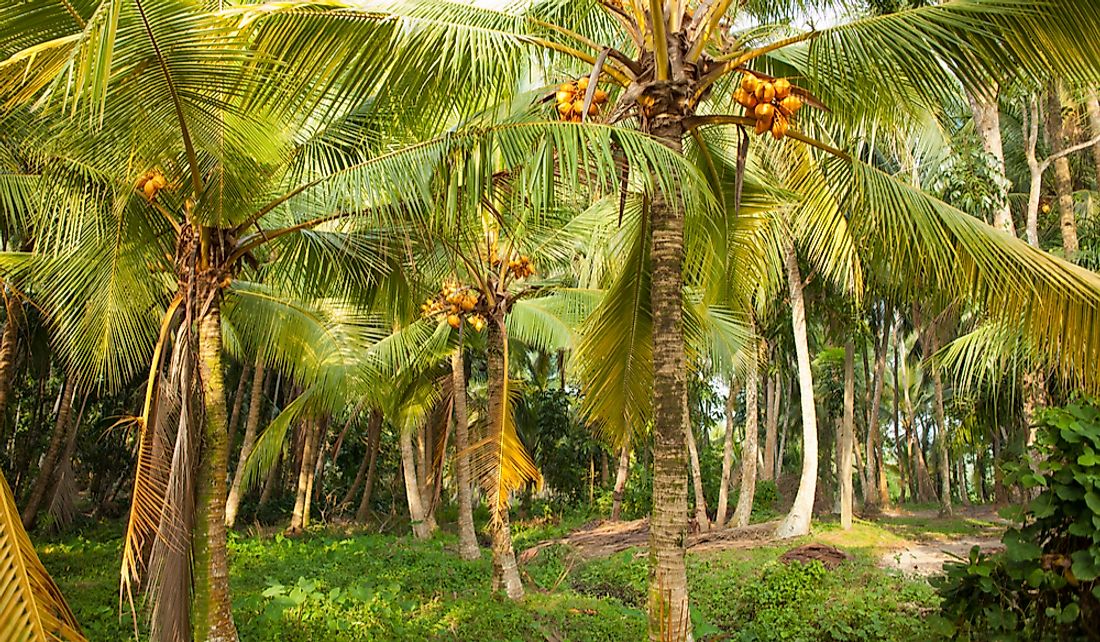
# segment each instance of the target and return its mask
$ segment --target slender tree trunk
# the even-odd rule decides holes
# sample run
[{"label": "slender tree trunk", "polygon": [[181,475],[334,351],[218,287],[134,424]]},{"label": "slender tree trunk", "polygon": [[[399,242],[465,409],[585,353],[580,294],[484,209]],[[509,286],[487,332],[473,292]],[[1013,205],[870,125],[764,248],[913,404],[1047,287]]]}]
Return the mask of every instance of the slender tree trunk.
[{"label": "slender tree trunk", "polygon": [[853,440],[854,467],[857,473],[856,477],[859,483],[859,495],[866,503],[866,497],[871,488],[865,477],[864,473],[866,469],[863,456],[863,449],[861,437],[857,435]]},{"label": "slender tree trunk", "polygon": [[[226,526],[230,528],[234,526],[240,503],[245,464],[252,451],[256,440],[263,403],[263,390],[265,379],[265,364],[257,357],[252,383],[249,408],[245,431],[238,461],[228,495],[225,512],[226,516]],[[242,391],[238,390],[238,403],[241,396]]]},{"label": "slender tree trunk", "polygon": [[773,481],[777,478],[776,452],[777,448],[779,396],[778,373],[766,378],[765,402],[766,412],[765,441],[763,475],[764,479]]},{"label": "slender tree trunk", "polygon": [[1003,505],[1007,503],[1009,499],[1006,487],[1005,488],[1003,472],[1001,468],[1003,445],[999,433],[999,429],[995,427],[992,441],[993,457],[992,465],[993,471],[994,500],[997,505]]},{"label": "slender tree trunk", "polygon": [[874,474],[874,453],[870,452],[867,456],[871,459],[864,458],[864,445],[871,445],[870,419],[872,392],[874,385],[868,358],[865,342],[861,342],[859,348],[865,385],[862,411],[863,427],[861,434],[856,436],[855,445],[856,465],[859,471],[860,489],[860,495],[865,507],[873,501],[869,499],[869,496],[877,493]]},{"label": "slender tree trunk", "polygon": [[853,511],[852,460],[854,441],[855,422],[854,397],[855,393],[854,356],[855,349],[853,341],[849,338],[844,347],[844,383],[843,416],[839,440],[839,455],[837,463],[840,492],[840,518],[842,529],[847,530],[852,527]]},{"label": "slender tree trunk", "polygon": [[310,522],[312,501],[320,502],[323,483],[324,463],[328,446],[328,432],[331,425],[327,414],[319,420],[315,428],[314,443],[314,457],[311,463],[311,473],[307,481],[306,497],[303,526],[308,526]]},{"label": "slender tree trunk", "polygon": [[[937,367],[933,367],[932,371],[934,391],[934,408],[937,430],[937,437],[938,455],[940,462],[941,487],[940,489],[941,513],[947,515],[952,513],[950,476],[951,478],[951,468],[949,459],[948,436],[944,403],[944,390],[941,371]],[[933,328],[932,344],[934,353],[938,351],[939,343],[935,328]]]},{"label": "slender tree trunk", "polygon": [[695,501],[695,519],[697,529],[701,532],[709,531],[710,527],[703,487],[701,470],[696,442],[693,432],[689,426],[685,434],[687,443]]},{"label": "slender tree trunk", "polygon": [[369,460],[363,492],[356,514],[356,522],[365,523],[369,517],[370,509],[370,501],[375,480],[377,476],[376,469],[380,445],[383,416],[380,410],[376,409],[372,411],[370,422],[368,426],[368,442]]},{"label": "slender tree trunk", "polygon": [[419,429],[419,447],[417,451],[420,457],[419,466],[415,467],[418,488],[420,493],[421,503],[423,511],[423,519],[430,534],[437,529],[434,513],[435,506],[432,499],[434,489],[433,485],[434,477],[430,474],[433,469],[435,447],[434,426],[430,421],[426,421]]},{"label": "slender tree trunk", "polygon": [[33,529],[39,512],[46,498],[51,496],[57,481],[58,464],[68,433],[68,423],[74,392],[75,378],[67,375],[60,399],[55,426],[28,501],[22,513],[22,520],[25,530]]},{"label": "slender tree trunk", "polygon": [[476,537],[472,512],[473,508],[472,495],[470,462],[468,450],[469,444],[469,430],[467,408],[467,391],[462,338],[464,331],[464,327],[460,331],[460,344],[451,357],[455,429],[455,471],[458,499],[459,551],[461,559],[471,560],[480,558],[480,550]]},{"label": "slender tree trunk", "polygon": [[788,238],[784,250],[784,260],[788,276],[791,304],[792,327],[795,341],[803,430],[802,470],[798,490],[790,512],[777,528],[776,535],[780,538],[796,537],[809,533],[816,490],[818,469],[818,438],[812,374],[809,353],[802,279],[792,239]]},{"label": "slender tree trunk", "polygon": [[[1068,156],[1063,156],[1054,160],[1055,178],[1055,189],[1058,200],[1060,216],[1060,226],[1063,242],[1063,250],[1066,257],[1072,259],[1076,254],[1079,248],[1073,193],[1072,177]],[[1067,147],[1064,122],[1061,113],[1061,104],[1058,87],[1053,87],[1047,94],[1048,99],[1046,113],[1048,137],[1052,154],[1057,154]]]},{"label": "slender tree trunk", "polygon": [[85,395],[76,419],[70,423],[67,433],[65,448],[59,461],[56,482],[50,496],[48,513],[53,518],[55,526],[58,530],[63,530],[70,525],[76,512],[75,499],[77,490],[74,477],[75,473],[73,462],[79,429],[89,397]]},{"label": "slender tree trunk", "polygon": [[[370,426],[368,421],[368,441],[353,481],[337,505],[341,511],[351,504],[361,489],[365,479],[371,453],[371,447],[369,441]],[[363,398],[358,402],[348,418],[337,440],[332,456],[334,464],[338,458],[339,453],[352,426],[367,403],[367,399]]]},{"label": "slender tree trunk", "polygon": [[723,442],[723,455],[721,479],[715,524],[719,528],[726,528],[727,518],[728,498],[733,461],[734,429],[736,390],[732,378],[729,382],[729,390],[725,406],[726,430]]},{"label": "slender tree trunk", "polygon": [[196,521],[193,545],[194,565],[194,630],[198,639],[205,635],[206,642],[230,642],[238,639],[232,615],[229,585],[225,514],[227,494],[226,483],[228,460],[226,397],[223,375],[220,303],[216,295],[211,301],[208,311],[199,321],[199,371],[205,414],[197,490],[197,507],[200,513]]},{"label": "slender tree trunk", "polygon": [[415,468],[415,456],[412,435],[409,430],[400,430],[399,443],[401,454],[402,469],[407,501],[413,533],[417,539],[427,539],[432,534],[425,520],[424,510]]},{"label": "slender tree trunk", "polygon": [[[507,410],[507,400],[504,395],[508,373],[505,355],[507,348],[507,331],[503,314],[490,319],[487,329],[487,341],[488,415],[493,422],[502,421]],[[507,505],[499,511],[490,527],[492,543],[493,580],[492,585],[494,590],[503,590],[508,597],[514,600],[524,597],[524,589],[518,571],[511,535]]]},{"label": "slender tree trunk", "polygon": [[868,411],[869,423],[867,451],[868,477],[876,482],[877,492],[870,492],[865,500],[868,509],[875,510],[889,504],[889,495],[886,480],[883,441],[881,427],[881,406],[884,387],[887,352],[893,328],[892,311],[888,305],[883,317],[882,340],[876,347],[874,370],[874,390]]},{"label": "slender tree trunk", "polygon": [[276,460],[269,469],[262,488],[260,497],[258,501],[258,507],[262,507],[268,504],[274,492],[276,487],[280,485],[279,480],[280,469],[284,462],[282,455],[279,455]]},{"label": "slender tree trunk", "polygon": [[900,435],[901,425],[900,400],[901,396],[900,377],[899,371],[900,367],[901,337],[897,329],[900,325],[898,322],[895,326],[894,336],[895,340],[893,366],[893,384],[894,388],[893,403],[894,418],[893,422],[895,449],[898,462],[900,498],[898,502],[905,503],[905,489],[908,489],[909,500],[913,501],[916,496],[915,477],[909,469],[910,457],[906,450],[907,442],[903,442]]},{"label": "slender tree trunk", "polygon": [[231,453],[235,443],[240,421],[241,411],[243,407],[243,401],[249,380],[252,372],[252,364],[245,364],[242,369],[234,397],[233,405],[229,421],[229,432],[227,442],[227,446]]},{"label": "slender tree trunk", "polygon": [[[997,99],[997,87],[990,87],[988,93],[980,91],[968,91],[967,95],[971,106],[976,130],[980,137],[983,148],[993,161],[999,180],[1004,181],[1006,176],[1004,155],[1000,127],[999,109]],[[994,226],[1015,236],[1015,229],[1008,201],[1001,196],[994,213]]]},{"label": "slender tree trunk", "polygon": [[22,308],[18,295],[4,287],[3,292],[6,310],[6,321],[3,332],[0,336],[0,445],[6,441],[8,431],[7,410],[14,376],[16,351],[18,346],[19,326],[19,320],[22,314]]},{"label": "slender tree trunk", "polygon": [[782,466],[785,460],[785,455],[788,433],[790,426],[790,420],[784,420],[782,426],[777,453],[776,468],[776,481],[782,474]]},{"label": "slender tree trunk", "polygon": [[307,418],[302,425],[302,432],[303,436],[300,461],[298,471],[295,503],[290,523],[287,530],[288,534],[296,534],[302,532],[309,522],[309,509],[310,501],[309,492],[311,488],[318,439],[317,435],[319,422],[312,418]]},{"label": "slender tree trunk", "polygon": [[754,500],[756,483],[757,445],[759,427],[758,423],[759,349],[750,361],[750,368],[745,381],[745,393],[746,413],[745,436],[742,451],[741,485],[737,504],[732,520],[732,527],[748,527]]},{"label": "slender tree trunk", "polygon": [[611,516],[611,521],[619,521],[621,517],[622,501],[629,472],[630,454],[629,437],[627,441],[620,450],[620,454],[613,493],[613,502]]},{"label": "slender tree trunk", "polygon": [[958,494],[960,502],[963,506],[970,506],[971,502],[969,494],[968,482],[966,472],[966,466],[963,457],[958,457],[955,462],[957,470],[957,476]]},{"label": "slender tree trunk", "polygon": [[371,454],[371,449],[368,442],[361,459],[352,483],[348,488],[338,505],[342,510],[350,505],[362,488],[365,480]]},{"label": "slender tree trunk", "polygon": [[[1100,98],[1096,89],[1089,89],[1086,101],[1086,105],[1090,127],[1090,131],[1093,136],[1100,135]],[[1100,142],[1092,147],[1092,151],[1094,162],[1094,168],[1096,175],[1096,188],[1100,190]]]}]

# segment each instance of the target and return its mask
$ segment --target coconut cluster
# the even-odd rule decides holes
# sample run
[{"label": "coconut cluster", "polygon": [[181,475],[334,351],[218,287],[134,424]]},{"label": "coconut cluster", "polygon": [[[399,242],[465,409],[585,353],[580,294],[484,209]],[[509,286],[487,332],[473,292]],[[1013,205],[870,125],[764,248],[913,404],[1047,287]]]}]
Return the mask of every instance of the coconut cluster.
[{"label": "coconut cluster", "polygon": [[[563,121],[580,122],[584,111],[584,98],[589,85],[589,77],[584,77],[560,85],[556,94],[556,110]],[[589,117],[599,116],[600,106],[608,102],[609,96],[606,91],[596,88],[593,95],[593,100],[587,111]]]},{"label": "coconut cluster", "polygon": [[479,292],[470,286],[466,286],[454,281],[447,281],[444,285],[440,293],[422,304],[421,311],[424,316],[431,317],[445,318],[446,322],[453,328],[458,329],[465,319],[478,333],[484,328],[486,321],[484,316],[478,311],[481,301],[481,296]]},{"label": "coconut cluster", "polygon": [[515,279],[522,279],[531,276],[535,273],[532,263],[527,255],[522,255],[515,259],[509,260],[508,267]]},{"label": "coconut cluster", "polygon": [[775,139],[780,139],[787,134],[791,120],[803,105],[802,100],[792,93],[793,86],[790,82],[782,78],[771,81],[761,79],[750,73],[745,73],[738,88],[734,93],[734,100],[745,108],[746,114],[756,120],[755,131],[760,134],[770,131]]},{"label": "coconut cluster", "polygon": [[136,185],[136,189],[143,192],[148,200],[153,201],[159,191],[167,186],[167,181],[163,174],[156,170],[151,170],[140,176]]}]

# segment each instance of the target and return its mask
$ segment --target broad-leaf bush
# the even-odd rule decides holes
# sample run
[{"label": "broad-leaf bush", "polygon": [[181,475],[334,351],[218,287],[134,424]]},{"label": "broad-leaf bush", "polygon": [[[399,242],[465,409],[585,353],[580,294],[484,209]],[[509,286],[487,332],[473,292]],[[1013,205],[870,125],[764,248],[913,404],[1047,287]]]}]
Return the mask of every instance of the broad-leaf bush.
[{"label": "broad-leaf bush", "polygon": [[965,561],[945,564],[946,576],[938,584],[945,616],[955,624],[955,639],[1025,641],[1100,639],[1100,474],[1100,409],[1095,402],[1081,402],[1062,408],[1045,409],[1037,417],[1038,428],[1035,451],[1017,470],[1018,481],[1027,489],[1038,492],[1023,512],[1021,527],[1009,529],[1002,539],[1006,550],[989,556],[975,547]]}]

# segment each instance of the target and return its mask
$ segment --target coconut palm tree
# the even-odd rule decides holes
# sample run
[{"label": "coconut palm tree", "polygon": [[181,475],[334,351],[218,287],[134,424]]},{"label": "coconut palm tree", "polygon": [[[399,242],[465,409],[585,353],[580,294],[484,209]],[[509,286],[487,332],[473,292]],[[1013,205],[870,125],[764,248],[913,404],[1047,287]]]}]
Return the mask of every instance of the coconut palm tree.
[{"label": "coconut palm tree", "polygon": [[[894,104],[912,105],[963,84],[998,82],[1015,73],[1076,79],[1093,73],[1098,54],[1089,37],[1098,19],[1087,3],[1059,0],[1041,8],[983,0],[960,0],[818,30],[771,29],[757,24],[735,32],[728,26],[751,23],[754,6],[720,0],[695,6],[682,0],[537,4],[528,10],[504,13],[444,2],[397,2],[373,12],[352,3],[244,5],[213,17],[184,1],[148,7],[137,1],[54,6],[43,2],[13,10],[0,21],[10,60],[0,80],[0,97],[22,101],[48,96],[52,108],[78,114],[63,121],[81,162],[134,131],[143,133],[141,154],[96,155],[94,168],[110,164],[108,185],[132,185],[152,167],[165,173],[166,207],[154,197],[117,210],[148,224],[148,209],[165,237],[175,281],[157,307],[195,321],[175,344],[195,344],[197,359],[182,359],[183,382],[201,381],[210,457],[202,457],[201,487],[212,514],[224,506],[222,449],[216,434],[226,412],[217,395],[220,295],[247,254],[276,239],[325,222],[406,204],[422,185],[414,160],[486,140],[487,135],[444,139],[396,157],[345,163],[342,172],[313,172],[310,180],[294,181],[283,171],[294,145],[270,132],[295,131],[295,124],[331,120],[376,95],[402,115],[437,122],[439,115],[475,110],[515,94],[516,78],[532,75],[532,48],[551,53],[538,62],[559,63],[590,78],[583,100],[572,103],[568,114],[588,118],[600,81],[623,87],[607,120],[635,127],[678,155],[701,128],[725,125],[756,126],[757,118],[730,114],[730,84],[748,70],[759,86],[771,65],[793,64],[800,72],[794,91],[806,103],[831,106],[839,124],[857,122],[868,114],[905,115]],[[650,623],[652,637],[687,638],[689,618],[682,544],[686,527],[684,282],[694,266],[684,252],[685,222],[714,208],[705,188],[668,179],[673,162],[653,163],[617,128],[538,125],[492,131],[512,160],[529,159],[532,139],[545,135],[572,144],[542,146],[550,158],[573,163],[582,144],[616,136],[618,149],[605,148],[607,175],[618,176],[624,149],[631,177],[668,188],[650,193],[642,248],[649,257],[653,373],[662,384],[652,390],[655,454]],[[846,165],[837,171],[846,203],[867,211],[892,259],[931,268],[945,283],[957,284],[960,251],[950,243],[963,237],[971,277],[992,284],[1005,264],[1024,271],[1031,260],[1044,294],[1062,295],[1089,315],[1094,308],[1089,279],[1073,272],[1069,285],[1043,270],[1063,276],[1064,268],[996,240],[897,181],[807,137],[815,119],[803,116],[785,135],[840,154]],[[221,527],[199,528],[200,569],[197,596],[203,603],[212,584],[223,603]],[[1068,341],[1081,327],[1064,327],[1050,308],[1039,306],[1027,316],[1033,329]],[[1096,341],[1072,350],[1050,349],[1069,368],[1091,362]],[[141,355],[162,341],[138,336],[156,320],[123,326]],[[117,379],[143,359],[102,359],[109,379]],[[1032,293],[994,291],[992,287],[982,297],[993,306],[1012,295],[1021,308]],[[210,627],[214,638],[232,637],[222,605]],[[306,201],[313,218],[293,217],[287,208]],[[281,227],[247,232],[266,218],[283,219]],[[760,112],[782,136],[784,118],[774,119],[774,109]],[[208,530],[213,536],[213,551],[201,545]],[[142,161],[120,179],[131,157]],[[217,59],[220,68],[194,62]]]},{"label": "coconut palm tree", "polygon": [[[730,77],[750,68],[758,79],[770,60],[802,61],[805,84],[849,124],[877,111],[893,115],[899,96],[909,105],[949,90],[960,80],[971,86],[988,86],[1013,74],[1058,75],[1077,79],[1091,72],[1096,51],[1088,51],[1087,33],[1097,18],[1085,2],[1057,2],[1040,10],[984,0],[960,0],[818,30],[800,31],[759,26],[733,31],[755,7],[726,0],[694,4],[680,0],[632,0],[620,2],[565,3],[550,1],[507,13],[442,2],[389,3],[378,12],[337,5],[302,13],[294,2],[247,10],[268,36],[263,47],[285,49],[309,39],[316,54],[300,58],[319,72],[345,42],[379,42],[387,53],[385,62],[361,55],[317,83],[335,82],[384,67],[391,72],[387,79],[397,91],[408,86],[436,90],[432,99],[439,108],[455,109],[447,92],[467,81],[483,82],[485,95],[506,90],[511,76],[528,71],[533,49],[547,54],[538,60],[585,69],[590,88],[578,111],[584,118],[600,79],[623,89],[608,119],[632,124],[677,152],[683,151],[684,137],[702,126],[724,123],[754,126],[755,118],[727,115]],[[684,276],[684,210],[678,204],[682,191],[658,195],[647,210],[648,241],[654,373],[663,384],[653,390],[654,442],[654,500],[650,604],[651,636],[678,639],[690,635],[682,544],[686,526],[686,486],[684,452],[686,392],[682,300]],[[855,176],[864,188],[879,182],[876,173],[857,170]],[[803,100],[816,103],[811,94],[802,93]],[[801,132],[787,134],[806,141]]]},{"label": "coconut palm tree", "polygon": [[[491,185],[492,178],[476,160],[497,153],[535,193],[554,194],[539,186],[554,178],[554,159],[587,156],[592,165],[571,164],[572,171],[611,166],[613,149],[640,166],[676,160],[641,138],[601,128],[529,121],[511,123],[503,129],[471,128],[394,152],[379,153],[379,120],[366,116],[359,103],[342,102],[334,86],[302,87],[311,72],[260,54],[236,19],[188,1],[146,4],[135,2],[79,3],[56,13],[47,2],[3,12],[0,29],[15,49],[0,77],[0,91],[16,111],[35,100],[33,150],[43,161],[39,238],[34,256],[12,255],[5,260],[10,273],[36,283],[62,359],[93,384],[117,388],[143,369],[150,374],[146,402],[140,418],[141,448],[122,571],[123,592],[128,595],[148,568],[155,587],[153,626],[157,638],[236,639],[229,604],[224,522],[227,458],[223,349],[230,326],[254,337],[277,331],[284,305],[266,317],[231,316],[251,303],[304,295],[370,299],[372,284],[391,268],[399,243],[384,222],[424,218],[436,200],[423,197],[442,165],[462,165],[471,187]],[[262,289],[246,282],[260,267],[273,273]],[[301,363],[274,355],[270,362],[292,373]],[[542,146],[539,166],[528,162],[531,145]],[[388,128],[393,114],[379,107]]]}]

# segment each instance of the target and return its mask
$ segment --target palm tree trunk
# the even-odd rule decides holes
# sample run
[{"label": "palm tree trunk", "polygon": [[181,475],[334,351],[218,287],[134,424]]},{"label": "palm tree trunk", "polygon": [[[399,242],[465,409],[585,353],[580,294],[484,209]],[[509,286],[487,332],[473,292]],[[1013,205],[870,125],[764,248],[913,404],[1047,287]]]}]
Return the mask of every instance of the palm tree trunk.
[{"label": "palm tree trunk", "polygon": [[363,492],[356,514],[356,522],[365,523],[370,514],[370,501],[375,480],[377,476],[376,471],[377,456],[380,449],[380,445],[383,416],[380,410],[376,409],[372,411],[370,422],[368,426],[368,452],[369,460]]},{"label": "palm tree trunk", "polygon": [[842,529],[847,530],[852,527],[853,511],[852,463],[854,444],[855,419],[854,402],[855,387],[854,374],[854,355],[855,349],[853,341],[849,338],[844,347],[844,384],[843,417],[839,439],[839,454],[837,463],[840,492],[840,518]]},{"label": "palm tree trunk", "polygon": [[233,406],[230,416],[229,423],[229,429],[227,442],[229,451],[232,451],[238,430],[245,391],[247,388],[247,384],[252,373],[252,364],[245,364],[242,369],[238,382],[238,386],[235,392]]},{"label": "palm tree trunk", "polygon": [[749,524],[754,500],[756,480],[758,427],[758,386],[759,382],[758,357],[751,359],[751,365],[745,383],[746,420],[744,441],[741,460],[742,464],[740,492],[737,505],[732,519],[732,527],[743,527]]},{"label": "palm tree trunk", "polygon": [[55,426],[28,501],[22,513],[22,522],[25,529],[29,530],[33,528],[40,510],[46,498],[51,496],[57,480],[58,464],[68,433],[68,424],[75,384],[75,377],[67,376],[61,396]]},{"label": "palm tree trunk", "polygon": [[424,510],[415,468],[415,458],[413,442],[411,431],[402,429],[399,439],[399,444],[401,453],[402,471],[413,534],[418,539],[426,539],[432,534],[424,518]]},{"label": "palm tree trunk", "polygon": [[[949,458],[948,437],[944,403],[944,390],[942,378],[942,374],[938,368],[933,367],[932,371],[934,391],[934,408],[937,430],[936,440],[937,444],[941,478],[940,497],[942,514],[948,515],[952,514],[951,491],[951,467]],[[938,352],[939,342],[935,329],[933,329],[932,348],[933,353]]]},{"label": "palm tree trunk", "polygon": [[460,344],[451,357],[455,429],[455,470],[458,500],[459,552],[462,559],[471,560],[480,558],[480,551],[476,536],[472,512],[472,495],[470,461],[468,452],[469,438],[466,380],[462,339],[464,327],[460,332]]},{"label": "palm tree trunk", "polygon": [[[979,135],[983,148],[992,159],[999,177],[1003,180],[1006,174],[1004,156],[1000,126],[999,110],[996,87],[991,87],[988,95],[980,90],[970,90],[967,94],[972,110],[976,131]],[[1015,236],[1015,229],[1008,201],[1002,196],[997,204],[994,214],[994,226]]]},{"label": "palm tree trunk", "polygon": [[[651,211],[651,300],[654,386],[653,409],[653,503],[651,518],[648,610],[649,636],[653,642],[672,642],[690,638],[690,618],[685,559],[685,545],[688,523],[685,436],[688,429],[686,373],[682,311],[683,294],[682,265],[684,246],[684,219],[676,204],[667,203],[663,195],[654,196]],[[682,153],[683,125],[677,118],[661,122],[651,133],[674,152]]]},{"label": "palm tree trunk", "polygon": [[[234,526],[240,503],[245,464],[255,444],[263,402],[263,388],[265,380],[265,365],[261,359],[257,358],[255,366],[251,389],[250,402],[246,426],[238,462],[227,498],[226,509],[226,526],[230,528]],[[238,389],[238,404],[242,392]]]},{"label": "palm tree trunk", "polygon": [[778,372],[772,376],[767,378],[765,396],[766,417],[763,479],[774,481],[777,475],[776,466],[776,456],[778,432],[778,419],[779,397]]},{"label": "palm tree trunk", "polygon": [[320,502],[323,485],[324,463],[328,447],[328,433],[330,426],[329,418],[327,414],[317,421],[314,438],[314,458],[311,463],[312,471],[308,479],[305,505],[304,510],[304,527],[309,525],[311,513],[311,505],[313,501]]},{"label": "palm tree trunk", "polygon": [[617,470],[615,484],[613,492],[613,502],[611,516],[611,521],[619,521],[621,517],[622,501],[629,472],[630,452],[629,440],[621,448]]},{"label": "palm tree trunk", "polygon": [[803,432],[802,467],[800,481],[794,502],[788,514],[777,529],[776,534],[779,538],[797,537],[809,533],[816,490],[818,467],[818,438],[812,374],[810,363],[802,280],[792,239],[788,238],[784,250],[784,260],[787,272],[791,303],[792,325],[795,342],[802,416]]},{"label": "palm tree trunk", "polygon": [[194,629],[197,637],[205,636],[206,642],[235,642],[238,638],[232,615],[229,586],[225,515],[227,492],[226,483],[228,459],[226,399],[223,375],[220,301],[214,296],[207,312],[199,321],[199,370],[205,415],[197,490],[197,508],[200,512],[196,520],[193,544],[194,556]]},{"label": "palm tree trunk", "polygon": [[955,460],[955,466],[957,470],[956,478],[959,498],[960,502],[963,506],[971,506],[971,501],[969,495],[968,481],[967,478],[964,458],[960,457]]},{"label": "palm tree trunk", "polygon": [[61,457],[58,462],[55,483],[50,495],[50,500],[48,504],[48,513],[54,521],[55,528],[61,531],[70,525],[76,513],[75,501],[77,490],[74,477],[73,459],[75,451],[78,432],[88,400],[86,395],[75,420],[71,422],[67,431],[66,444]]},{"label": "palm tree trunk", "polygon": [[695,519],[697,529],[701,532],[709,531],[710,527],[703,487],[701,470],[697,446],[693,432],[689,426],[685,433],[691,470],[695,500]]},{"label": "palm tree trunk", "polygon": [[492,549],[493,567],[492,588],[494,592],[503,590],[508,597],[513,600],[523,599],[525,592],[519,574],[511,536],[508,511],[504,509],[499,517],[499,523],[492,528]]},{"label": "palm tree trunk", "polygon": [[[504,396],[508,374],[505,356],[508,338],[504,317],[500,314],[490,319],[487,328],[487,343],[488,415],[493,423],[503,422],[504,414],[507,410],[507,400]],[[499,511],[490,527],[492,540],[493,576],[492,586],[494,591],[503,590],[510,599],[521,599],[524,595],[524,589],[518,571],[511,535],[507,504]]]},{"label": "palm tree trunk", "polygon": [[18,346],[19,320],[22,310],[18,295],[4,288],[6,314],[6,321],[0,341],[0,444],[5,443],[8,430],[7,409],[14,376],[16,351]]},{"label": "palm tree trunk", "polygon": [[869,421],[867,448],[868,477],[876,482],[877,492],[870,492],[864,501],[872,510],[880,508],[889,504],[889,495],[886,480],[883,441],[881,426],[881,405],[884,388],[887,353],[892,333],[893,324],[892,320],[893,312],[888,305],[883,316],[882,339],[876,347],[874,370],[874,389],[868,413]]},{"label": "palm tree trunk", "polygon": [[[1072,259],[1079,249],[1073,194],[1072,177],[1068,156],[1061,156],[1054,161],[1055,177],[1055,190],[1059,205],[1061,234],[1063,241],[1063,250],[1066,257]],[[1049,145],[1052,155],[1060,152],[1066,147],[1065,128],[1061,112],[1061,103],[1058,86],[1054,86],[1047,94],[1046,122]]]},{"label": "palm tree trunk", "polygon": [[358,467],[352,483],[348,488],[344,495],[337,505],[341,511],[345,508],[349,506],[361,489],[365,480],[371,454],[370,444],[368,443]]},{"label": "palm tree trunk", "polygon": [[274,492],[276,487],[280,485],[278,480],[279,474],[283,461],[283,457],[279,455],[269,469],[263,485],[258,503],[258,507],[263,507],[269,502]]},{"label": "palm tree trunk", "polygon": [[734,409],[736,397],[736,391],[732,378],[729,383],[729,392],[727,397],[725,410],[726,418],[726,432],[724,436],[722,470],[715,524],[719,528],[726,528],[729,489],[733,463],[734,425]]},{"label": "palm tree trunk", "polygon": [[900,333],[895,332],[894,337],[896,342],[894,347],[893,378],[894,393],[893,398],[894,418],[893,423],[895,444],[899,475],[899,487],[903,490],[898,500],[904,504],[905,498],[905,490],[907,487],[909,500],[913,501],[916,496],[915,476],[910,469],[910,452],[906,450],[909,443],[907,439],[904,443],[900,437],[901,423],[900,402],[901,394],[899,369],[900,365],[901,340]]},{"label": "palm tree trunk", "polygon": [[318,422],[310,417],[302,424],[302,442],[300,462],[298,468],[297,488],[295,504],[291,521],[287,529],[287,534],[298,534],[309,524],[309,495],[314,469],[315,452],[317,440]]}]

